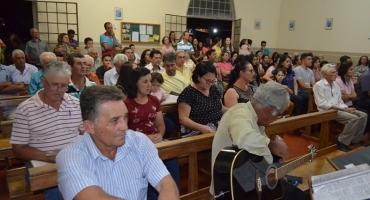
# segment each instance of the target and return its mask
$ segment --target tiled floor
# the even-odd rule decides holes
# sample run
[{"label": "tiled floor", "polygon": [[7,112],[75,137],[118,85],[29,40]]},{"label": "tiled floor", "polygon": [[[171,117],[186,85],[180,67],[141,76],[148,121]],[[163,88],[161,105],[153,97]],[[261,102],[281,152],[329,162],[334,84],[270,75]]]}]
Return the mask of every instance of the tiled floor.
[{"label": "tiled floor", "polygon": [[[307,153],[307,147],[310,143],[317,147],[317,143],[305,139],[300,136],[295,135],[291,133],[286,133],[283,138],[288,146],[290,155],[289,158],[294,158],[303,155]],[[3,200],[9,199],[9,195],[7,189],[5,175],[5,165],[4,161],[0,161],[0,199]],[[180,184],[181,190],[181,194],[187,193],[187,184],[188,172],[187,174],[188,166],[181,166],[180,168],[181,174],[180,178],[181,180]],[[199,188],[206,187],[210,185],[210,181],[209,176],[200,174],[199,179]],[[14,166],[20,167],[23,164],[18,160],[13,160],[12,162]],[[199,166],[204,169],[210,173],[210,166]]]}]

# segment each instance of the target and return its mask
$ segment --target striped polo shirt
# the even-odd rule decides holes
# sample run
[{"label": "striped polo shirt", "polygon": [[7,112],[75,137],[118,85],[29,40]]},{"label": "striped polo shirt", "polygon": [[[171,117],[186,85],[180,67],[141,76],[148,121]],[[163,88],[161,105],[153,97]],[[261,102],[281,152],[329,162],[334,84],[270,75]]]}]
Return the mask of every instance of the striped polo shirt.
[{"label": "striped polo shirt", "polygon": [[16,111],[12,130],[10,144],[26,144],[39,150],[44,152],[48,152],[61,149],[71,142],[75,137],[79,135],[80,131],[83,131],[80,105],[79,104],[79,100],[67,94],[64,94],[63,99],[58,111],[41,101],[38,94],[44,89],[40,89],[36,94],[19,105]]},{"label": "striped polo shirt", "polygon": [[189,42],[186,43],[186,44],[182,41],[180,41],[177,45],[177,50],[182,50],[186,52],[194,51],[193,45]]},{"label": "striped polo shirt", "polygon": [[76,87],[72,81],[71,79],[70,82],[70,83],[66,92],[67,93],[72,96],[76,98],[80,99],[80,96],[82,92],[86,87],[95,86],[96,86],[96,83],[92,81],[90,81],[87,77],[83,77],[85,78],[85,84],[80,91],[79,89],[78,91],[77,85]]},{"label": "striped polo shirt", "polygon": [[58,174],[58,185],[60,190],[63,195],[64,199],[72,199],[80,192],[84,189],[90,186],[98,186],[106,193],[112,196],[125,199],[142,200],[147,199],[147,193],[148,183],[155,187],[169,173],[163,163],[158,156],[158,151],[153,144],[145,134],[137,132],[128,129],[126,132],[124,145],[117,147],[117,151],[114,160],[111,160],[102,154],[91,137],[87,132],[72,142],[57,155],[56,159]]}]

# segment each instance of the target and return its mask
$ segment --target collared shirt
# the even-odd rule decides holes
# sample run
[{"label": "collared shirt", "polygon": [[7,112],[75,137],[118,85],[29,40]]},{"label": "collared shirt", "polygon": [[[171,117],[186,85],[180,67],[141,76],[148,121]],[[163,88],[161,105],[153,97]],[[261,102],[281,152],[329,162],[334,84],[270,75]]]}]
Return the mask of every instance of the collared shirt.
[{"label": "collared shirt", "polygon": [[134,53],[135,59],[135,61],[133,62],[138,63],[139,59],[140,61],[140,56],[136,53]]},{"label": "collared shirt", "polygon": [[102,63],[100,58],[96,58],[98,59],[94,61],[94,64],[92,68],[91,69],[92,72],[96,73],[96,71],[99,67],[103,65],[103,63]]},{"label": "collared shirt", "polygon": [[188,83],[191,83],[192,81],[192,73],[191,71],[187,66],[183,65],[182,67],[182,71],[177,65],[176,68],[176,74],[178,74],[184,77]]},{"label": "collared shirt", "polygon": [[166,92],[168,94],[172,92],[174,92],[180,94],[189,84],[189,82],[182,76],[178,74],[177,74],[174,76],[168,76],[166,72],[161,72],[161,74],[164,80],[164,82],[161,86]]},{"label": "collared shirt", "polygon": [[332,86],[330,86],[330,85],[326,79],[322,79],[314,85],[313,90],[315,95],[314,96],[315,102],[319,111],[331,109],[329,107],[336,106],[342,109],[348,107],[343,101],[341,97],[342,97],[340,89],[336,82],[332,82]]},{"label": "collared shirt", "polygon": [[146,135],[128,129],[126,132],[124,145],[117,147],[117,151],[114,160],[111,160],[102,154],[92,139],[89,133],[79,136],[76,140],[72,142],[57,155],[56,159],[58,174],[58,186],[65,199],[72,199],[80,192],[87,187],[92,186],[99,186],[105,193],[119,198],[128,199],[143,200],[147,198],[147,193],[148,183],[155,187],[169,173],[163,163],[158,156],[158,151]]},{"label": "collared shirt", "polygon": [[[30,84],[30,80],[32,75],[37,72],[38,72],[38,68],[33,65],[26,63],[25,64],[25,65],[23,73],[21,73],[17,68],[18,73],[20,74],[22,78],[22,82],[25,84]],[[14,64],[13,65],[9,65],[16,68]]]},{"label": "collared shirt", "polygon": [[[351,79],[350,79],[348,83],[344,83],[342,79],[338,76],[335,81],[339,87],[341,91],[342,90],[345,90],[346,94],[350,94],[349,95],[352,93],[352,89],[354,89],[354,85]],[[349,102],[345,102],[345,103],[347,106],[351,106],[353,105],[352,101],[347,101]]]},{"label": "collared shirt", "polygon": [[194,51],[193,45],[189,42],[186,43],[186,44],[182,41],[180,41],[177,45],[177,50],[182,50],[186,52]]},{"label": "collared shirt", "polygon": [[30,79],[29,90],[29,95],[33,95],[36,94],[37,91],[45,87],[43,85],[41,82],[40,78],[43,77],[44,73],[44,71],[43,69],[33,74],[32,75]]},{"label": "collared shirt", "polygon": [[370,70],[368,70],[360,76],[356,85],[356,94],[358,95],[358,99],[361,100],[369,99],[368,91],[370,91]]},{"label": "collared shirt", "polygon": [[100,81],[98,77],[94,72],[90,72],[88,76],[88,79],[91,81],[96,83],[96,85],[100,85]]},{"label": "collared shirt", "polygon": [[[105,50],[103,45],[101,44],[106,43],[107,43],[107,45],[112,47],[114,46],[114,42],[113,38],[109,35],[108,34],[106,31],[105,33],[100,35],[100,42],[103,56],[105,54],[106,54],[112,55],[112,50]],[[116,39],[119,44],[120,42],[120,41],[117,36]]]},{"label": "collared shirt", "polygon": [[65,93],[58,111],[41,101],[39,94],[41,90],[35,94],[35,95],[21,103],[18,107],[15,114],[10,142],[12,144],[26,144],[39,150],[44,152],[48,152],[61,149],[73,140],[83,130],[81,112],[79,100]]},{"label": "collared shirt", "polygon": [[[150,63],[144,67],[146,67],[146,68],[150,70],[150,72],[154,72],[154,69],[152,63]],[[161,66],[158,66],[158,70],[155,72],[164,72],[165,70],[165,68]]]},{"label": "collared shirt", "polygon": [[105,71],[104,78],[104,85],[113,86],[115,86],[117,82],[119,76],[118,72],[117,72],[115,67],[114,67],[111,69],[106,72]]},{"label": "collared shirt", "polygon": [[72,49],[77,49],[75,48],[79,47],[79,42],[77,40],[73,39],[71,39],[69,43],[70,46],[74,48]]},{"label": "collared shirt", "polygon": [[35,61],[37,65],[41,65],[39,57],[43,52],[50,52],[50,51],[49,47],[47,43],[41,40],[38,41],[40,42],[36,42],[32,39],[26,43],[25,54],[29,56],[31,60]]},{"label": "collared shirt", "polygon": [[67,93],[74,97],[78,99],[80,99],[80,96],[82,92],[85,88],[85,87],[94,86],[96,85],[96,83],[91,81],[86,77],[84,77],[85,79],[85,83],[81,90],[78,89],[76,85],[75,86],[71,79],[70,82],[70,83],[68,88],[66,92]]},{"label": "collared shirt", "polygon": [[223,116],[214,137],[212,148],[212,160],[213,162],[217,155],[223,148],[235,145],[240,149],[243,149],[247,151],[252,154],[263,156],[270,165],[273,161],[273,157],[268,147],[270,140],[265,133],[265,127],[257,125],[258,118],[256,113],[250,101],[247,103],[239,103],[235,105],[226,112]]},{"label": "collared shirt", "polygon": [[[10,82],[14,83],[23,82],[22,80],[22,76],[20,75],[18,70],[13,66],[9,66],[1,65],[0,63],[0,82]],[[0,94],[0,97],[17,96],[19,96],[19,93],[15,93],[11,94]],[[2,108],[4,112],[8,111],[13,110],[17,107],[15,106],[12,106],[8,107],[4,107]]]}]

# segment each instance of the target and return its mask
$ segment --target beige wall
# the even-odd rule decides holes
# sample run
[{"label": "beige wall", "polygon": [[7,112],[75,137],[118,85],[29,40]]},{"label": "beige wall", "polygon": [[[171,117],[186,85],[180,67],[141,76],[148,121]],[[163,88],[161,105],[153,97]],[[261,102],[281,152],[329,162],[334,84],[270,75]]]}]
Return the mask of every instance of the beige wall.
[{"label": "beige wall", "polygon": [[[337,56],[347,54],[354,55],[368,53],[370,50],[370,41],[367,36],[370,34],[370,26],[367,25],[370,20],[370,1],[366,0],[358,0],[354,1],[342,0],[281,0],[279,28],[278,31],[277,47],[282,51],[286,50],[291,51],[296,51],[307,50],[324,54],[329,58],[339,58]],[[325,24],[326,18],[333,18],[333,23],[332,30],[325,30]],[[289,20],[295,20],[295,31],[289,31],[288,26]]]}]

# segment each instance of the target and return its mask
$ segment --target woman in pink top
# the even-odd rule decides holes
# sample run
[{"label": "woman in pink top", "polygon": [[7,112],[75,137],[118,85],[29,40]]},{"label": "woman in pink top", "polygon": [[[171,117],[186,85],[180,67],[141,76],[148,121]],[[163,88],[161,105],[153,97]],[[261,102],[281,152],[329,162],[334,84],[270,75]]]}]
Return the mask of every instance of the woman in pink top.
[{"label": "woman in pink top", "polygon": [[202,51],[204,55],[208,50],[212,49],[210,48],[211,46],[210,39],[208,38],[206,38],[206,40],[204,44],[203,43]]},{"label": "woman in pink top", "polygon": [[162,42],[163,46],[161,47],[161,51],[162,55],[166,54],[167,53],[172,53],[170,52],[174,53],[175,51],[173,47],[171,45],[169,41],[169,37],[165,36],[164,38],[163,36]]},{"label": "woman in pink top", "polygon": [[242,39],[239,46],[240,47],[239,50],[239,55],[242,55],[247,56],[251,54],[250,49],[250,45],[248,44],[248,40],[246,39]]},{"label": "woman in pink top", "polygon": [[321,80],[321,76],[320,71],[321,70],[320,66],[320,62],[319,57],[315,56],[314,58],[313,56],[312,63],[313,68],[312,69],[314,76],[315,81],[317,82]]},{"label": "woman in pink top", "polygon": [[353,77],[354,73],[354,67],[352,66],[352,62],[343,62],[338,68],[338,76],[335,82],[337,83],[340,88],[342,94],[342,98],[344,102],[347,106],[352,106],[352,100],[355,100],[357,97],[357,95],[355,91],[353,83],[351,79]]},{"label": "woman in pink top", "polygon": [[229,78],[230,72],[231,71],[233,66],[232,65],[229,61],[229,53],[226,51],[225,51],[221,54],[220,61],[218,64],[220,71],[220,72],[222,76],[222,81],[227,82],[228,82]]}]

